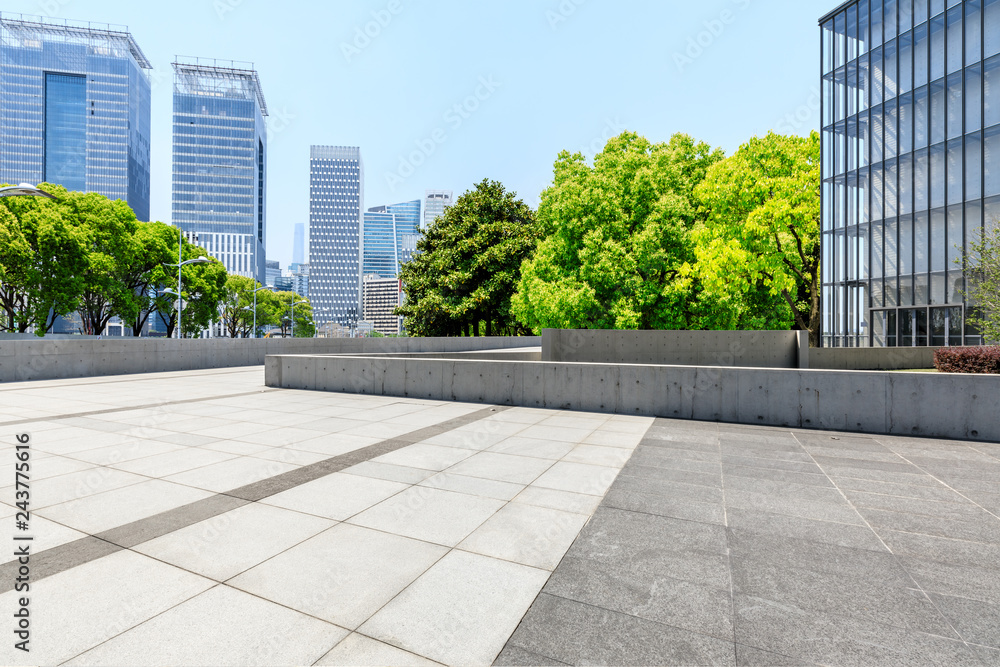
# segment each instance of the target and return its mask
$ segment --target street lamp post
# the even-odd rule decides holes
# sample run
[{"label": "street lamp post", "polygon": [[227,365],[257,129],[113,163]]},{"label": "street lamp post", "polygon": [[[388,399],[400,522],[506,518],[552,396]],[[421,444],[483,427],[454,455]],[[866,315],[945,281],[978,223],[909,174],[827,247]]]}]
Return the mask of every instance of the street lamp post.
[{"label": "street lamp post", "polygon": [[38,196],[52,199],[56,199],[56,197],[40,189],[29,184],[21,184],[17,186],[11,186],[0,188],[0,197],[15,196]]},{"label": "street lamp post", "polygon": [[210,263],[211,260],[204,257],[200,257],[192,259],[186,261],[182,261],[182,230],[178,227],[179,240],[178,265],[169,264],[165,264],[166,266],[178,268],[178,287],[177,291],[178,299],[178,321],[177,325],[178,339],[182,339],[182,312],[184,304],[182,294],[182,268],[187,265],[204,264]]},{"label": "street lamp post", "polygon": [[294,307],[300,305],[304,304],[308,304],[308,301],[297,301],[299,302],[294,302],[290,305],[291,319],[291,337],[294,338]]},{"label": "street lamp post", "polygon": [[257,292],[264,290],[269,290],[273,289],[269,286],[263,286],[258,288],[253,291],[253,297],[254,301],[253,306],[253,318],[254,322],[253,327],[252,337],[256,339],[257,337],[257,330],[256,326],[257,322]]}]

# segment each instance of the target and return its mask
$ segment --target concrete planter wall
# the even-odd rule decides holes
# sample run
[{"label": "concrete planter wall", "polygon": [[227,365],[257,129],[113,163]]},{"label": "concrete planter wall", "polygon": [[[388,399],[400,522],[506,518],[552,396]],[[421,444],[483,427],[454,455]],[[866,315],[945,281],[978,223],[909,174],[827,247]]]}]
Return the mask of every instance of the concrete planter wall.
[{"label": "concrete planter wall", "polygon": [[687,366],[346,357],[271,356],[265,363],[265,383],[272,387],[497,404],[801,428],[988,441],[1000,441],[1000,376]]}]

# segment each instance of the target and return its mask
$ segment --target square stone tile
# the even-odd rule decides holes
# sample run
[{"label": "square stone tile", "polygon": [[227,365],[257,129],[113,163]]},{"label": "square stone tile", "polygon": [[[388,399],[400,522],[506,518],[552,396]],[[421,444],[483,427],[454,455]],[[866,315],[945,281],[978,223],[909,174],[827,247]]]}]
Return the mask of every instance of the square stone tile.
[{"label": "square stone tile", "polygon": [[39,515],[89,534],[95,534],[167,511],[212,496],[210,492],[160,480],[147,480],[142,482],[99,494],[91,495],[39,510]]},{"label": "square stone tile", "polygon": [[331,458],[325,454],[303,451],[290,446],[276,447],[251,455],[255,458],[280,462],[300,466],[308,465]]},{"label": "square stone tile", "polygon": [[255,444],[262,444],[272,446],[283,446],[294,445],[325,435],[324,431],[311,430],[298,427],[281,426],[276,428],[272,427],[262,427],[260,431],[242,435],[234,439]]},{"label": "square stone tile", "polygon": [[616,612],[549,595],[543,593],[537,599],[512,637],[509,645],[568,664],[577,665],[709,665],[736,666],[733,639],[726,641]]},{"label": "square stone tile", "polygon": [[196,447],[187,447],[170,452],[115,464],[110,466],[115,468],[136,474],[160,478],[228,460],[233,458],[237,455]]},{"label": "square stone tile", "polygon": [[73,458],[98,465],[107,466],[141,458],[178,450],[183,446],[154,440],[134,439],[129,442],[74,453]]},{"label": "square stone tile", "polygon": [[488,556],[532,566],[551,571],[556,567],[589,517],[585,515],[518,503],[510,503],[501,509],[461,543],[458,548]]},{"label": "square stone tile", "polygon": [[347,519],[408,488],[407,484],[340,473],[334,473],[265,498],[262,502],[266,504],[342,521]]},{"label": "square stone tile", "polygon": [[601,501],[600,497],[532,486],[528,486],[512,500],[514,502],[543,507],[581,514],[590,515],[594,513]]},{"label": "square stone tile", "polygon": [[434,471],[367,461],[344,469],[342,473],[372,478],[399,482],[410,485],[419,483],[435,474]]},{"label": "square stone tile", "polygon": [[315,664],[319,666],[358,667],[381,667],[390,665],[394,667],[434,667],[440,664],[414,654],[356,633],[352,633]]},{"label": "square stone tile", "polygon": [[351,518],[350,523],[416,539],[452,547],[458,544],[504,505],[504,501],[424,487],[412,487]]},{"label": "square stone tile", "polygon": [[[32,583],[31,592],[32,635],[31,652],[27,654],[15,649],[12,641],[5,641],[0,647],[0,663],[7,665],[49,665],[60,664],[210,588],[214,582],[133,552],[124,550]],[[16,601],[23,593],[12,591],[0,595],[0,607],[13,611]],[[45,641],[40,641],[39,632],[44,632]]]},{"label": "square stone tile", "polygon": [[524,485],[459,475],[446,471],[437,474],[421,482],[421,486],[424,486],[500,500],[509,501],[519,494],[525,487]]},{"label": "square stone tile", "polygon": [[252,503],[206,520],[202,521],[134,547],[137,551],[219,581],[224,581],[309,538],[333,526],[334,521],[257,503]]},{"label": "square stone tile", "polygon": [[438,471],[443,470],[473,455],[473,451],[458,448],[425,444],[414,444],[372,459],[373,462]]},{"label": "square stone tile", "polygon": [[[36,510],[102,493],[144,481],[148,478],[107,467],[93,467],[88,469],[43,479],[31,482],[31,492],[32,508]],[[14,485],[0,489],[0,498],[14,498]]]},{"label": "square stone tile", "polygon": [[530,484],[552,465],[553,461],[521,456],[515,456],[490,452],[480,452],[452,467],[449,472],[465,475],[521,484]]},{"label": "square stone tile", "polygon": [[442,547],[348,524],[339,524],[240,575],[229,582],[233,586],[349,629],[355,629],[443,556],[448,550]]},{"label": "square stone tile", "polygon": [[623,448],[582,444],[577,446],[563,458],[564,461],[619,468],[623,467],[629,460],[631,456],[631,451]]},{"label": "square stone tile", "polygon": [[[609,423],[599,428],[582,441],[583,444],[620,448],[631,450],[638,446],[642,440],[646,429],[645,425],[618,424],[612,427]],[[617,429],[625,427],[639,426],[639,428],[630,428],[624,432]]]},{"label": "square stone tile", "polygon": [[490,452],[555,460],[561,459],[572,451],[576,445],[572,443],[515,436],[505,439],[490,447]]},{"label": "square stone tile", "polygon": [[964,640],[970,643],[986,646],[996,649],[1000,649],[1000,604],[996,604],[967,598],[937,594],[929,594],[934,603],[951,622]]},{"label": "square stone tile", "polygon": [[318,453],[330,457],[342,455],[377,443],[381,440],[373,437],[353,436],[338,434],[329,434],[298,443],[293,448],[298,450]]},{"label": "square stone tile", "polygon": [[[480,430],[464,430],[458,429],[434,436],[423,442],[429,444],[479,451],[487,449],[493,445],[504,440],[509,436],[501,432],[493,432],[493,429],[486,427],[480,427]],[[524,427],[519,425],[517,431]]]},{"label": "square stone tile", "polygon": [[537,424],[529,427],[520,432],[519,436],[527,438],[552,440],[560,442],[566,442],[576,444],[581,442],[589,436],[596,429],[596,424],[592,426],[585,424],[580,424],[576,427],[562,426],[557,426]]},{"label": "square stone tile", "polygon": [[196,667],[202,665],[260,666],[313,664],[332,645],[348,634],[346,630],[226,586],[220,585],[77,657],[69,665],[172,665]]},{"label": "square stone tile", "polygon": [[166,480],[216,492],[226,492],[259,481],[270,478],[299,467],[293,464],[248,457],[241,457],[168,476]]},{"label": "square stone tile", "polygon": [[460,551],[452,551],[370,619],[359,629],[362,633],[403,649],[445,664],[490,665],[500,652],[547,578],[547,573],[541,570]]},{"label": "square stone tile", "polygon": [[614,481],[618,473],[618,468],[561,461],[555,464],[533,482],[534,486],[598,496],[603,496]]}]

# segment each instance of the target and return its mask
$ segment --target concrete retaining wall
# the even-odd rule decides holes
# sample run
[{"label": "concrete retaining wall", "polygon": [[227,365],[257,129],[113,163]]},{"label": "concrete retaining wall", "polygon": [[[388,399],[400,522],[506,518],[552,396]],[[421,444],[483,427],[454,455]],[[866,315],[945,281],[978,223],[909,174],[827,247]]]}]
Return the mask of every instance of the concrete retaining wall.
[{"label": "concrete retaining wall", "polygon": [[938,348],[922,347],[895,348],[833,348],[811,349],[809,355],[809,368],[818,369],[861,370],[895,370],[928,369],[934,368],[934,354]]},{"label": "concrete retaining wall", "polygon": [[516,348],[540,345],[540,338],[481,337],[477,338],[408,338],[316,339],[186,339],[136,338],[61,340],[44,339],[0,341],[0,382],[70,378],[261,365],[267,355],[282,354],[407,353],[436,352],[444,353]]},{"label": "concrete retaining wall", "polygon": [[268,356],[265,366],[266,385],[274,387],[600,412],[788,427],[1000,442],[1000,376],[815,370],[532,362],[401,359],[350,357]]},{"label": "concrete retaining wall", "polygon": [[542,334],[543,360],[559,362],[654,364],[786,368],[797,368],[799,364],[799,332],[787,331],[630,331],[604,330],[559,330],[545,329]]}]

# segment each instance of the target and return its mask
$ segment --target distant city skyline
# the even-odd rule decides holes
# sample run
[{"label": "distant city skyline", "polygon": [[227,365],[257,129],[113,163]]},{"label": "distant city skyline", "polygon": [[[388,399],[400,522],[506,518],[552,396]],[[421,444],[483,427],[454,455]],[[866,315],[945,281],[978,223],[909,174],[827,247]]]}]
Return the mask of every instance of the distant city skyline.
[{"label": "distant city skyline", "polygon": [[[274,11],[255,2],[186,0],[165,4],[102,0],[81,3],[64,0],[6,0],[3,12],[126,25],[152,64],[150,218],[171,222],[171,63],[176,53],[251,62],[264,81],[269,103],[268,256],[287,266],[293,259],[294,225],[309,220],[308,157],[310,145],[342,143],[362,147],[368,166],[367,198],[375,203],[422,198],[426,188],[448,188],[460,195],[485,177],[501,181],[533,207],[551,180],[553,164],[560,150],[583,151],[590,159],[610,137],[628,129],[660,142],[681,131],[732,153],[744,140],[772,129],[801,135],[819,127],[819,91],[815,80],[818,18],[830,10],[830,0],[805,0],[780,7],[748,0],[707,0],[701,3],[585,2],[578,0],[513,0],[497,5],[443,0],[418,8],[406,0],[383,26],[375,20],[388,9],[385,0],[310,4],[308,22],[297,12]],[[387,91],[407,104],[344,103]],[[761,72],[779,84],[760,95]]]}]

